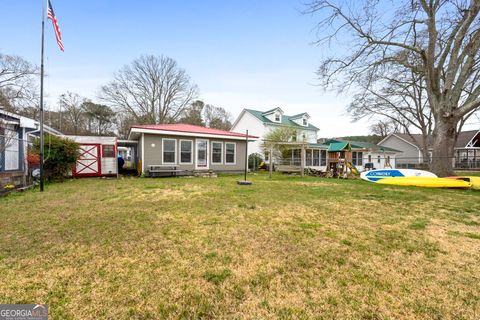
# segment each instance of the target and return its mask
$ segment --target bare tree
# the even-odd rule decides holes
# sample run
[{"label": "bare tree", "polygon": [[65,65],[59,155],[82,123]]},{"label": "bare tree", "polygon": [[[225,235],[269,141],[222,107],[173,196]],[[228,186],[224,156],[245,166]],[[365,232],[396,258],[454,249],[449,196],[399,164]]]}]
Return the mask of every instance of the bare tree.
[{"label": "bare tree", "polygon": [[213,128],[224,130],[230,130],[232,126],[231,119],[232,117],[230,113],[221,107],[216,107],[212,105],[208,104],[204,108],[204,121],[208,127]]},{"label": "bare tree", "polygon": [[433,127],[433,116],[429,105],[425,86],[425,82],[422,77],[410,71],[400,70],[395,70],[379,75],[381,87],[368,87],[359,82],[358,87],[362,88],[362,91],[354,96],[352,102],[347,109],[350,113],[355,121],[364,118],[381,119],[371,127],[386,136],[392,130],[405,132],[413,138],[412,129],[421,132],[422,137],[420,147],[424,159],[428,159],[428,141],[432,133]]},{"label": "bare tree", "polygon": [[0,54],[0,95],[3,102],[2,104],[11,111],[17,111],[14,109],[17,109],[32,103],[37,97],[36,82],[34,76],[38,74],[38,68],[36,67],[19,56]]},{"label": "bare tree", "polygon": [[102,92],[101,99],[112,107],[128,113],[134,117],[137,123],[151,123],[155,124],[175,122],[184,112],[197,94],[197,87],[191,81],[185,70],[179,67],[176,61],[168,57],[158,56],[146,55],[134,60],[131,64],[124,67],[114,75],[114,79],[108,84],[102,87]]},{"label": "bare tree", "polygon": [[84,131],[85,119],[84,111],[82,107],[85,101],[86,100],[76,93],[67,92],[59,96],[59,101],[60,111],[62,118],[62,125],[63,132],[77,135]]},{"label": "bare tree", "polygon": [[[322,17],[317,29],[329,33],[318,38],[319,44],[340,39],[348,39],[349,50],[347,55],[336,54],[332,57],[324,60],[318,72],[325,86],[340,85],[345,88],[352,87],[363,81],[363,85],[374,90],[378,83],[378,76],[391,68],[403,67],[406,72],[412,72],[424,78],[428,101],[434,121],[433,134],[433,153],[432,170],[440,175],[448,175],[452,173],[452,158],[460,121],[480,107],[480,82],[478,81],[480,65],[480,21],[479,17],[480,0],[434,0],[384,1],[372,0],[349,2],[330,0],[314,0],[307,11],[311,13],[320,12]],[[389,11],[384,10],[388,5]]]},{"label": "bare tree", "polygon": [[371,134],[384,138],[390,134],[400,132],[400,129],[396,122],[386,119],[380,119],[371,125],[369,129],[370,129]]}]

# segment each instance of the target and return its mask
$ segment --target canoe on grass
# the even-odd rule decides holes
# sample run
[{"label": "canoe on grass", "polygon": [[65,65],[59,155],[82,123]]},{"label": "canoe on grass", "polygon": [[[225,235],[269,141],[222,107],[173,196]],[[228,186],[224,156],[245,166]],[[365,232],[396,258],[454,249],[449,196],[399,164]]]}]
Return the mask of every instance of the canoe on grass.
[{"label": "canoe on grass", "polygon": [[436,178],[437,176],[433,173],[426,171],[422,170],[410,169],[378,169],[376,170],[366,171],[361,173],[360,177],[364,180],[372,182],[376,182],[382,179],[386,178],[409,177],[429,177]]},{"label": "canoe on grass", "polygon": [[389,185],[408,186],[422,187],[435,188],[472,188],[472,183],[463,180],[451,179],[447,178],[417,177],[396,177],[394,178],[386,178],[376,181],[377,183]]},{"label": "canoe on grass", "polygon": [[462,180],[471,183],[472,187],[472,189],[480,190],[480,177],[476,176],[450,176],[452,177],[447,177],[445,178],[457,180]]}]

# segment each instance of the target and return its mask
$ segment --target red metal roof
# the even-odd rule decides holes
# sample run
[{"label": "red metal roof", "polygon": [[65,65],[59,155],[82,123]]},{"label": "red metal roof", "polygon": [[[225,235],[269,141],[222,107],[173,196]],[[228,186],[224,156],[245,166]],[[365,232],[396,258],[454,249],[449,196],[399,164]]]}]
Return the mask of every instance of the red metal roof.
[{"label": "red metal roof", "polygon": [[[237,137],[245,137],[246,139],[246,134],[228,131],[200,126],[188,124],[158,124],[154,125],[134,125],[130,128],[136,128],[153,130],[166,131],[182,132],[189,133],[205,134],[214,135],[228,136]],[[248,135],[249,138],[259,138],[255,136]]]}]

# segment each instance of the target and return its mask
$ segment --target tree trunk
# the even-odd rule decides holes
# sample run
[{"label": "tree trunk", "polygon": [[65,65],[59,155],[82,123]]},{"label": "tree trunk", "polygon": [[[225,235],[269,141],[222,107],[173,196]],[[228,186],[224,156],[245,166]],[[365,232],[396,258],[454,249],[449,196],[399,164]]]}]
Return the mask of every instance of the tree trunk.
[{"label": "tree trunk", "polygon": [[431,170],[440,177],[454,175],[453,168],[454,147],[456,142],[456,125],[457,123],[454,118],[438,117],[435,128],[433,132],[433,149]]}]

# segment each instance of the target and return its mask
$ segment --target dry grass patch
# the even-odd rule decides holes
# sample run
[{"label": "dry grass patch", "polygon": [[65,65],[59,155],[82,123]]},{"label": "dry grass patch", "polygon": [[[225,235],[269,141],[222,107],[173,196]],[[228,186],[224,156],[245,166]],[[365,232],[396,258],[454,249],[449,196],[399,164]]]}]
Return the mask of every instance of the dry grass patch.
[{"label": "dry grass patch", "polygon": [[254,181],[254,186],[238,186],[234,175],[214,179],[169,179],[79,180],[48,186],[47,193],[29,192],[0,199],[0,301],[7,303],[49,303],[52,319],[176,319],[180,318],[297,319],[321,318],[356,319],[475,319],[479,316],[480,293],[480,241],[474,236],[480,234],[478,192],[385,187],[364,182],[276,176],[271,182],[263,175],[249,177]]}]

